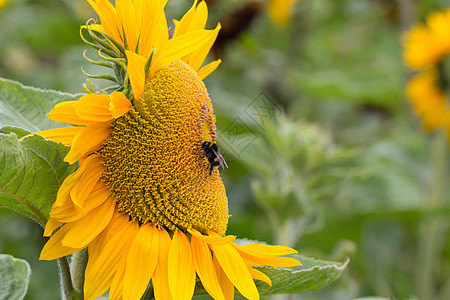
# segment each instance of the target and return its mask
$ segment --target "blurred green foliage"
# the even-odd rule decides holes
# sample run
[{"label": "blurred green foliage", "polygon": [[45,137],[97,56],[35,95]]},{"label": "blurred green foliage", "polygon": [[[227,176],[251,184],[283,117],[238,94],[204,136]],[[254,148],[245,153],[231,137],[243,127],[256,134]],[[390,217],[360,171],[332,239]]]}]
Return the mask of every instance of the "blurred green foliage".
[{"label": "blurred green foliage", "polygon": [[[234,28],[234,33],[218,43],[215,53],[220,53],[223,63],[206,81],[215,109],[220,146],[229,166],[222,174],[230,202],[230,221],[228,233],[269,242],[286,242],[299,249],[301,254],[329,260],[342,260],[350,256],[349,269],[340,280],[325,289],[302,295],[302,299],[349,299],[373,296],[407,299],[450,299],[450,192],[447,183],[450,174],[448,145],[439,133],[431,135],[422,130],[420,121],[413,116],[404,97],[404,83],[409,75],[402,62],[401,33],[432,10],[449,6],[446,0],[421,1],[417,0],[304,0],[300,2],[288,27],[280,28],[270,22],[262,1],[230,1],[225,5],[220,1],[210,1],[211,29],[218,20]],[[78,34],[78,28],[94,15],[84,0],[12,0],[0,13],[0,76],[34,86],[78,93],[85,79],[80,70],[81,65],[89,73],[97,73],[82,57],[84,47]],[[0,252],[28,260],[33,270],[27,299],[56,299],[59,293],[56,262],[37,261],[44,241],[40,227],[24,217],[0,209]],[[191,4],[189,0],[169,0],[166,12],[178,19]],[[254,113],[261,95],[274,110],[263,119],[256,118]],[[251,20],[243,21],[237,12],[251,9]]]}]

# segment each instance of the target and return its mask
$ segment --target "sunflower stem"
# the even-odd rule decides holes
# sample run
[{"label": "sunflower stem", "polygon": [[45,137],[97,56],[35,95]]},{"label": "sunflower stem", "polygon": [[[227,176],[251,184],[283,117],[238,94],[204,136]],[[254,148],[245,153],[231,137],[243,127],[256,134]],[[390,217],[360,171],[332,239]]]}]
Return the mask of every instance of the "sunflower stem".
[{"label": "sunflower stem", "polygon": [[63,299],[72,300],[79,300],[83,299],[82,295],[75,291],[72,281],[69,263],[68,262],[67,257],[62,257],[58,259],[58,263],[60,268],[61,283],[62,297]]},{"label": "sunflower stem", "polygon": [[81,251],[74,253],[73,256],[71,266],[72,279],[74,288],[76,292],[82,295],[83,293],[84,280],[85,276],[85,272],[88,260],[88,254],[86,250],[81,250]]},{"label": "sunflower stem", "polygon": [[[419,298],[425,300],[436,299],[436,271],[440,267],[442,253],[448,233],[449,223],[444,216],[429,215],[425,215],[419,227],[418,253],[416,279]],[[448,147],[445,135],[442,133],[434,138],[431,144],[431,157],[433,158],[431,163],[432,175],[429,196],[426,202],[426,206],[434,209],[438,209],[444,205],[446,200],[445,198],[448,178]]]}]

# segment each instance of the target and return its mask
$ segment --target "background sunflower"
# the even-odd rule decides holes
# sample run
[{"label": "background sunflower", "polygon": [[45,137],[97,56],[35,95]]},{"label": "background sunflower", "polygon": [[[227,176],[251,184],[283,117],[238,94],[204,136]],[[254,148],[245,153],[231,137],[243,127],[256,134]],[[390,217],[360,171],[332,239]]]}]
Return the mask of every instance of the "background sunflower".
[{"label": "background sunflower", "polygon": [[450,73],[449,69],[450,61],[450,10],[443,10],[430,13],[427,17],[426,24],[418,24],[406,34],[404,38],[405,50],[404,56],[408,66],[421,72],[410,81],[407,88],[407,95],[410,99],[415,113],[422,117],[425,127],[430,131],[441,128],[445,130],[450,138],[450,108],[449,101]]}]

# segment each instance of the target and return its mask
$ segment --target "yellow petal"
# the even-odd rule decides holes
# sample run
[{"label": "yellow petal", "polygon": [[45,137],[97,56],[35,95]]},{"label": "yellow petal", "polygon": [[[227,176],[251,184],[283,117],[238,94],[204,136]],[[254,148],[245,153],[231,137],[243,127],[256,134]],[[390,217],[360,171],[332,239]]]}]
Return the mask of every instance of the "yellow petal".
[{"label": "yellow petal", "polygon": [[81,125],[85,125],[94,123],[92,122],[94,121],[86,120],[78,116],[75,110],[75,106],[77,103],[77,101],[67,101],[56,104],[54,107],[47,115],[50,119],[56,122],[62,122],[70,124]]},{"label": "yellow petal", "polygon": [[262,272],[251,267],[248,267],[249,270],[252,277],[253,278],[259,280],[260,280],[267,283],[268,285],[272,286],[272,283],[270,278]]},{"label": "yellow petal", "polygon": [[56,220],[50,217],[46,224],[43,236],[46,237],[47,237],[51,236],[54,231],[55,230],[63,224],[63,223]]},{"label": "yellow petal", "polygon": [[[160,45],[159,41],[157,41],[158,37],[158,31],[163,31],[167,34],[168,31],[167,24],[163,24],[162,19],[165,18],[164,7],[168,1],[155,0],[157,1],[142,1],[143,9],[146,13],[146,17],[142,19],[141,32],[139,42],[139,52],[147,61],[155,46],[157,49]],[[162,25],[159,28],[158,25]]]},{"label": "yellow petal", "polygon": [[107,122],[113,120],[109,107],[110,99],[108,95],[102,94],[88,94],[81,97],[77,102],[74,107],[76,112],[79,117],[85,120],[93,121],[98,122]]},{"label": "yellow petal", "polygon": [[71,202],[70,193],[73,187],[86,170],[92,161],[98,159],[98,155],[92,155],[86,159],[75,172],[69,175],[63,182],[58,190],[57,195],[56,201],[53,203],[52,208],[50,215],[52,215],[52,212],[55,208],[64,206]]},{"label": "yellow petal", "polygon": [[103,181],[99,181],[93,189],[91,193],[84,203],[82,212],[79,208],[76,208],[72,201],[63,206],[55,207],[51,210],[50,215],[51,217],[60,222],[65,223],[72,222],[78,220],[84,216],[93,209],[103,204],[108,197],[110,192]]},{"label": "yellow petal", "polygon": [[90,257],[98,257],[103,249],[110,240],[119,232],[129,225],[130,221],[129,220],[129,215],[123,213],[119,213],[116,206],[113,216],[111,220],[105,229],[99,234],[97,238],[90,243],[88,248]]},{"label": "yellow petal", "polygon": [[191,249],[189,242],[185,234],[180,231],[174,233],[169,249],[168,272],[170,293],[174,299],[191,299],[194,293],[195,283],[196,278]]},{"label": "yellow petal", "polygon": [[218,280],[214,266],[211,252],[207,244],[200,239],[192,235],[191,240],[191,246],[193,257],[195,269],[204,287],[209,294],[216,300],[221,299],[225,300],[224,296],[221,289],[220,284]]},{"label": "yellow petal", "polygon": [[129,300],[140,299],[147,287],[157,264],[159,248],[159,238],[158,229],[153,225],[148,223],[139,227],[139,231],[134,240],[129,252],[124,279],[124,285],[123,296],[124,300]]},{"label": "yellow petal", "polygon": [[79,208],[76,208],[72,201],[68,201],[65,205],[52,208],[51,212],[50,213],[50,217],[53,218],[59,222],[64,223],[72,222],[78,220],[84,216],[85,216],[87,212],[85,211],[80,211]]},{"label": "yellow petal", "polygon": [[145,80],[145,73],[146,59],[142,56],[130,51],[126,50],[126,53],[128,62],[127,67],[128,69],[128,73],[134,96],[136,99],[140,99],[142,94],[144,90]]},{"label": "yellow petal", "polygon": [[213,235],[208,235],[210,236],[203,235],[198,231],[192,228],[191,228],[187,230],[190,233],[194,236],[206,243],[211,244],[218,245],[222,245],[231,243],[235,240],[236,236],[231,235],[223,237],[217,234]]},{"label": "yellow petal", "polygon": [[102,28],[104,32],[110,36],[115,40],[123,45],[123,40],[121,36],[121,29],[122,27],[118,19],[114,6],[107,0],[98,0],[95,2],[92,0],[87,0],[88,2],[100,18],[102,24]]},{"label": "yellow petal", "polygon": [[[259,253],[251,248],[252,245],[247,245],[248,247],[243,247],[232,243],[233,246],[239,253],[246,262],[247,265],[252,266],[269,266],[282,268],[289,267],[298,266],[302,264],[299,261],[293,258],[287,257],[279,257],[271,255],[267,255],[264,253]],[[281,246],[275,246],[278,247],[283,247]],[[261,246],[257,246],[257,248]]]},{"label": "yellow petal", "polygon": [[215,29],[214,29],[207,42],[201,47],[196,51],[189,56],[188,64],[193,70],[198,71],[202,65],[207,56],[211,49],[216,39],[221,28],[220,22]]},{"label": "yellow petal", "polygon": [[94,152],[100,149],[103,145],[105,140],[108,136],[111,130],[111,127],[109,123],[97,123],[89,125],[74,138],[71,148],[69,152],[64,159],[65,162],[72,164],[76,162],[81,158],[86,155]]},{"label": "yellow petal", "polygon": [[47,242],[44,246],[41,252],[39,260],[53,260],[79,251],[83,248],[77,248],[67,247],[62,245],[62,241],[69,230],[64,226],[54,234]]},{"label": "yellow petal", "polygon": [[214,61],[205,66],[200,69],[197,73],[202,80],[204,79],[217,69],[217,68],[221,62],[220,58],[219,60]]},{"label": "yellow petal", "polygon": [[219,246],[213,245],[210,246],[217,258],[221,267],[227,276],[234,285],[243,296],[251,300],[255,299],[259,299],[259,294],[256,288],[255,284],[249,271],[246,265],[240,255],[234,247],[228,244]]},{"label": "yellow petal", "polygon": [[236,244],[237,248],[244,250],[249,253],[252,253],[256,255],[272,255],[277,256],[298,253],[298,251],[294,249],[285,246],[277,245],[254,244],[253,244],[247,244],[243,245],[237,245]]},{"label": "yellow petal", "polygon": [[231,282],[223,270],[218,261],[216,255],[213,255],[213,261],[218,280],[222,290],[225,299],[229,300],[233,300],[234,298],[235,292],[233,283]]},{"label": "yellow petal", "polygon": [[138,38],[139,30],[138,26],[138,22],[136,18],[135,11],[132,0],[116,0],[115,2],[116,6],[117,14],[122,23],[124,34],[125,32],[125,38],[127,43],[128,49],[132,51],[136,51],[136,49]]},{"label": "yellow petal", "polygon": [[209,30],[195,30],[169,40],[157,50],[151,66],[150,77],[161,67],[166,65],[195,51],[205,44],[208,40],[212,32]]},{"label": "yellow petal", "polygon": [[[74,137],[83,130],[84,127],[65,127],[63,128],[59,128],[46,130],[35,133],[36,134],[41,136],[45,138],[46,139],[61,143],[65,145],[70,145],[72,142]],[[31,134],[27,136],[30,136],[34,134]]]},{"label": "yellow petal", "polygon": [[85,201],[90,195],[93,189],[99,181],[101,176],[106,168],[102,163],[102,159],[100,155],[96,155],[88,162],[90,166],[87,166],[85,171],[76,182],[71,189],[70,196],[72,200],[76,207],[80,209],[80,211],[84,212],[84,205]]},{"label": "yellow petal", "polygon": [[124,286],[123,280],[125,273],[128,255],[130,246],[125,249],[121,258],[118,263],[118,267],[111,284],[111,286],[108,297],[109,297],[109,300],[122,300],[123,298],[123,284]]},{"label": "yellow petal", "polygon": [[119,92],[114,92],[110,95],[110,99],[109,110],[111,113],[113,118],[118,118],[123,115],[131,109],[132,105],[132,104],[126,97],[123,93]]},{"label": "yellow petal", "polygon": [[[157,21],[155,28],[155,34],[153,47],[158,49],[169,40],[169,31],[167,25],[167,19],[165,13],[162,13]],[[168,0],[159,0],[161,2],[161,6],[164,8]]]},{"label": "yellow petal", "polygon": [[113,277],[117,269],[124,250],[126,250],[127,245],[132,242],[137,233],[139,227],[136,222],[128,222],[125,227],[124,227],[108,240],[104,247],[99,251],[95,251],[91,252],[89,246],[89,259],[85,273],[84,295],[87,300],[92,299],[96,299],[106,292],[112,283]]},{"label": "yellow petal", "polygon": [[67,247],[78,248],[83,248],[87,246],[99,233],[103,231],[110,221],[114,212],[115,205],[115,201],[111,199],[109,201],[105,201],[102,205],[94,209],[82,218],[74,222],[65,225],[67,228],[68,232],[62,241],[62,245]]},{"label": "yellow petal", "polygon": [[198,0],[195,0],[193,5],[189,11],[184,15],[178,24],[176,25],[174,33],[174,37],[179,36],[188,32],[199,29],[204,29],[207,21],[208,13],[206,4],[203,0],[197,5]]},{"label": "yellow petal", "polygon": [[171,241],[169,234],[163,229],[158,231],[159,239],[159,248],[158,261],[152,280],[153,285],[154,289],[155,300],[169,300],[173,299],[170,293],[169,285],[168,284],[169,280],[168,269],[168,258],[169,248]]}]

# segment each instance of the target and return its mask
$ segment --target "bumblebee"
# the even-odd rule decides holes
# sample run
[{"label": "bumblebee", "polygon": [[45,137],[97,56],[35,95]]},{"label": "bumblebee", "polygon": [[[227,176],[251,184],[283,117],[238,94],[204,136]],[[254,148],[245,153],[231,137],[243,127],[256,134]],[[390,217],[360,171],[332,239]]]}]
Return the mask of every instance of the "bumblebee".
[{"label": "bumblebee", "polygon": [[202,143],[201,147],[204,152],[206,158],[207,158],[210,165],[210,174],[211,176],[213,170],[217,169],[220,165],[224,170],[224,166],[228,168],[228,166],[225,161],[221,154],[217,144],[213,143],[209,141],[206,141]]}]

